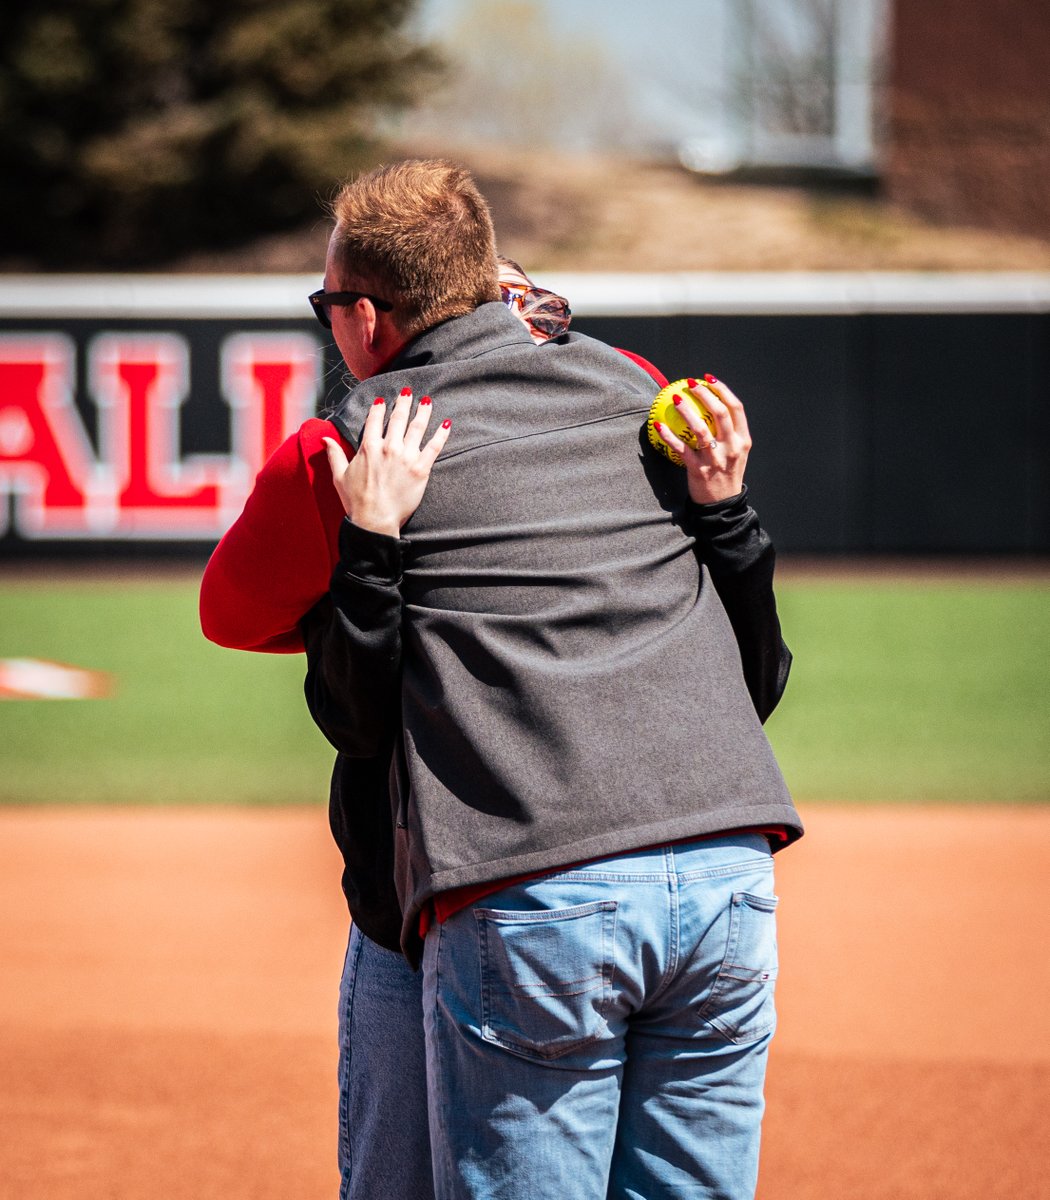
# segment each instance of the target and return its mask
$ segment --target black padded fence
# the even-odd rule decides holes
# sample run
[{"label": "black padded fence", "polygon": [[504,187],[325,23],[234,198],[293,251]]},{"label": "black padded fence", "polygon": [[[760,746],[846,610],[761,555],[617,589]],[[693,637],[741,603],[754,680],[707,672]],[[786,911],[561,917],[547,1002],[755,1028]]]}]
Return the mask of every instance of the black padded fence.
[{"label": "black padded fence", "polygon": [[[849,277],[841,276],[552,277],[541,281],[569,295],[576,329],[645,356],[671,378],[711,372],[731,385],[745,404],[755,442],[747,478],[755,502],[780,551],[822,555],[1044,555],[1050,552],[1050,281],[1044,276]],[[36,279],[0,282],[0,558],[204,556],[237,513],[265,456],[307,416],[339,401],[342,368],[329,338],[309,315],[304,294],[318,285],[313,278],[219,279]]]}]

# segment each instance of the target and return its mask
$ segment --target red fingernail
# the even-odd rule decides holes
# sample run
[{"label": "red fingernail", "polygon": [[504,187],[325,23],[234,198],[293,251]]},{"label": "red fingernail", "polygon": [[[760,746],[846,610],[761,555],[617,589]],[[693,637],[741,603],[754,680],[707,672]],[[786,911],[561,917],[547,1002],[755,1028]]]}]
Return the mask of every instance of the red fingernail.
[{"label": "red fingernail", "polygon": [[419,402],[420,406],[429,405],[433,402],[429,396],[423,396]]},{"label": "red fingernail", "polygon": [[446,420],[442,422],[442,428],[446,429],[450,428],[452,423],[450,419],[446,419]]},{"label": "red fingernail", "polygon": [[402,397],[407,396],[412,394],[410,387],[402,387],[400,394]]},{"label": "red fingernail", "polygon": [[698,385],[698,381],[694,378],[690,378],[686,380],[687,386],[691,389],[695,389]]},{"label": "red fingernail", "polygon": [[662,423],[659,421],[654,421],[654,427],[658,432],[662,427]]},{"label": "red fingernail", "polygon": [[705,373],[704,378],[706,382],[711,383],[717,383],[719,382],[717,378],[711,374]]},{"label": "red fingernail", "polygon": [[676,393],[673,397],[673,402],[675,406],[679,406],[683,402],[681,396]]},{"label": "red fingernail", "polygon": [[374,405],[381,405],[385,403],[384,397],[377,397],[374,402]]}]

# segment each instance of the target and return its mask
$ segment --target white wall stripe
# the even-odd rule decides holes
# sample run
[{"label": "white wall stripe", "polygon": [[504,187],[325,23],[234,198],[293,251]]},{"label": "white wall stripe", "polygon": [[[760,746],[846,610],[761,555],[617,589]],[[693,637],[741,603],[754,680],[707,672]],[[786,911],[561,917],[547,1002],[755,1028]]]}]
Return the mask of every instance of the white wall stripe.
[{"label": "white wall stripe", "polygon": [[[1050,312],[1050,272],[957,273],[731,272],[656,274],[538,272],[536,282],[568,297],[577,316],[769,315],[794,314]],[[161,275],[0,276],[0,319],[55,318],[143,319],[267,318],[285,320],[309,317],[306,295],[321,285],[318,275],[219,276]]]}]

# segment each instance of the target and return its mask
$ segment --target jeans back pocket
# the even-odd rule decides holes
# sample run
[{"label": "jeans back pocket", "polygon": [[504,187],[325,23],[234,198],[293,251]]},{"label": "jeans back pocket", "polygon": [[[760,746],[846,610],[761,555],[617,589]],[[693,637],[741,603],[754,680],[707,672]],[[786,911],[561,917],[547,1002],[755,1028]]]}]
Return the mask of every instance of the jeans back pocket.
[{"label": "jeans back pocket", "polygon": [[481,960],[482,1008],[482,1038],[521,1056],[547,1060],[561,1057],[608,1035],[605,1014],[611,992],[617,901],[600,901],[557,910],[523,911],[475,909]]},{"label": "jeans back pocket", "polygon": [[778,968],[775,912],[778,902],[777,897],[735,892],[730,903],[728,936],[725,953],[713,989],[700,1010],[700,1016],[731,1042],[740,1045],[755,1041],[774,1030],[776,1021],[774,991]]}]

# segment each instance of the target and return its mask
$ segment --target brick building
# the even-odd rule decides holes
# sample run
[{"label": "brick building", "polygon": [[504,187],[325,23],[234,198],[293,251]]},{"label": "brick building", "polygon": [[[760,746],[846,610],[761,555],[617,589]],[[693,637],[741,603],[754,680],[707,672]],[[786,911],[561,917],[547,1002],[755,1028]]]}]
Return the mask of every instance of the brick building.
[{"label": "brick building", "polygon": [[895,0],[892,20],[886,138],[880,164],[886,197],[935,220],[1050,237],[1050,0]]}]

